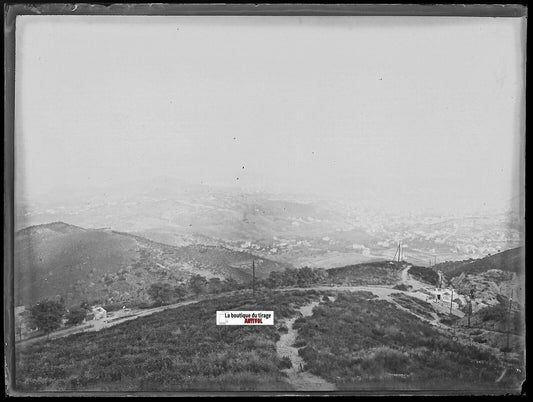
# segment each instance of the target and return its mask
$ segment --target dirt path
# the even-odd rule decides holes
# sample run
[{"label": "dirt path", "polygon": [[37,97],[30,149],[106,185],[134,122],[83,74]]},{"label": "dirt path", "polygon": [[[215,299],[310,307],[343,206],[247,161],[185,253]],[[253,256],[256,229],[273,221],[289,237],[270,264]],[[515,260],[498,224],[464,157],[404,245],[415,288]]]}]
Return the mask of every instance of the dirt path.
[{"label": "dirt path", "polygon": [[[298,348],[292,346],[296,339],[298,331],[293,328],[293,324],[297,318],[295,317],[284,322],[288,329],[288,333],[281,335],[280,339],[276,344],[277,352],[280,357],[288,356],[291,361],[293,367],[282,370],[288,374],[288,382],[293,386],[295,390],[306,391],[329,391],[337,389],[335,385],[317,376],[306,371],[300,371],[304,365],[304,361],[298,354]],[[303,316],[311,316],[313,308],[319,304],[319,302],[313,302],[299,309]]]},{"label": "dirt path", "polygon": [[[137,318],[147,316],[162,311],[181,307],[203,301],[205,298],[200,299],[195,299],[164,306],[141,310],[131,310],[127,316],[122,317],[118,316],[116,318],[112,312],[107,319],[90,321],[81,325],[57,331],[52,333],[48,336],[41,336],[16,342],[17,347],[30,344],[41,341],[61,338],[71,335],[84,332],[94,332],[120,324]],[[394,300],[390,295],[400,291],[392,288],[391,286],[383,286],[373,285],[371,286],[318,286],[307,288],[300,288],[294,287],[278,289],[283,292],[294,290],[321,290],[325,291],[329,290],[338,291],[366,291],[371,292],[380,298],[388,301],[397,305]],[[235,292],[229,292],[216,295],[210,295],[210,299],[231,295]],[[404,292],[419,297],[423,297],[412,292]]]},{"label": "dirt path", "polygon": [[411,265],[407,265],[401,272],[401,282],[407,286],[410,286],[413,291],[415,291],[421,288],[427,288],[428,286],[429,285],[425,285],[421,282],[411,277],[411,276],[408,271],[411,267]]},{"label": "dirt path", "polygon": [[[125,316],[115,315],[111,312],[107,318],[108,319],[92,320],[83,324],[53,332],[48,336],[40,336],[15,342],[17,347],[23,346],[41,341],[56,339],[84,332],[96,332],[137,318],[146,316],[169,309],[179,308],[187,305],[197,303],[206,299],[194,299],[173,304],[141,310],[132,310]],[[212,298],[226,296],[232,294],[233,292],[214,296]]]},{"label": "dirt path", "polygon": [[[127,316],[122,317],[110,315],[106,320],[91,321],[81,325],[57,331],[50,334],[49,337],[41,336],[16,342],[16,346],[21,346],[49,339],[55,339],[83,332],[90,332],[99,331],[137,318],[146,316],[169,309],[173,309],[200,302],[206,300],[206,298],[200,298],[163,306],[141,310],[131,310]],[[334,291],[367,291],[373,293],[381,299],[385,300],[394,304],[403,310],[414,314],[409,310],[404,308],[397,303],[391,296],[391,294],[401,292],[425,301],[426,295],[417,291],[402,291],[386,285],[350,286],[327,286],[323,285],[306,288],[289,287],[277,289],[280,291],[285,292],[293,290],[311,290]],[[417,281],[408,274],[409,266],[402,270],[401,277],[403,282],[410,285],[415,289],[419,289],[426,286]],[[209,295],[210,299],[228,296],[236,292],[228,292],[215,295]],[[445,327],[436,320],[429,321],[439,327]],[[427,322],[428,320],[420,316],[417,316]]]}]

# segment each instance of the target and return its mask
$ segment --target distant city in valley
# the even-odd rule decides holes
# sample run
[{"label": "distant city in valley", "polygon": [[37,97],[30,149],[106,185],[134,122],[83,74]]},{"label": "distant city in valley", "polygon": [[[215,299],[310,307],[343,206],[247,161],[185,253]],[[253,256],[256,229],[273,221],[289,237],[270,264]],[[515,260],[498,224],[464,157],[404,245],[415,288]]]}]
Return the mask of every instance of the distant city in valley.
[{"label": "distant city in valley", "polygon": [[515,211],[499,211],[463,214],[459,211],[452,214],[435,214],[410,212],[396,213],[384,208],[361,205],[356,201],[351,202],[260,192],[242,192],[234,188],[187,184],[181,181],[168,179],[154,179],[94,192],[89,196],[71,197],[61,202],[21,203],[16,222],[18,228],[57,221],[61,221],[86,228],[106,228],[138,234],[152,240],[172,245],[204,244],[225,246],[232,249],[251,252],[299,267],[306,266],[329,268],[345,264],[392,258],[399,243],[403,246],[405,260],[420,265],[432,265],[438,262],[478,258],[523,245],[520,215]]}]

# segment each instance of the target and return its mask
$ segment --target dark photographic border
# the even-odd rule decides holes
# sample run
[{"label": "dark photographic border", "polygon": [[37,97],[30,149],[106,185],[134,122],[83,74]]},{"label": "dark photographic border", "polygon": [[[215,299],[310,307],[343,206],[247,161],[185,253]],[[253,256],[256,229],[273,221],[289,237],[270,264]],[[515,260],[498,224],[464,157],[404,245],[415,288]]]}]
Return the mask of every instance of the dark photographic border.
[{"label": "dark photographic border", "polygon": [[[527,17],[527,6],[519,4],[502,5],[497,4],[454,5],[448,4],[331,4],[162,4],[121,3],[77,4],[12,4],[4,4],[3,16],[4,20],[4,114],[4,233],[4,334],[5,394],[11,396],[133,396],[155,395],[149,392],[39,392],[33,393],[16,391],[15,385],[14,279],[14,155],[15,83],[15,25],[17,16],[28,15],[69,15],[182,16],[425,16],[430,17],[443,16],[466,17],[505,17],[518,18]],[[324,392],[198,392],[155,393],[159,396],[228,396],[283,395],[373,395],[377,392],[362,391],[352,392],[339,391]],[[525,117],[521,121],[522,131],[520,184],[524,183],[525,175]],[[428,395],[429,391],[383,391],[380,395]],[[525,55],[527,30],[524,24],[523,41]],[[525,116],[525,97],[522,100],[522,115]],[[525,205],[521,202],[521,216],[525,216]],[[447,394],[454,395],[461,394],[461,392],[449,390]],[[509,390],[511,394],[517,390]]]}]

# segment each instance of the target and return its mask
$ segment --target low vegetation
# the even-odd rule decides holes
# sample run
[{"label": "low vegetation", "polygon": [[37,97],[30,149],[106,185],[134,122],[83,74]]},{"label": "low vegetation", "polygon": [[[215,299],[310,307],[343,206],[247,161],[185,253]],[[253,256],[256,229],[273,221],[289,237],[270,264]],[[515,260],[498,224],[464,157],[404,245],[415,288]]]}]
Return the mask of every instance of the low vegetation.
[{"label": "low vegetation", "polygon": [[341,285],[359,286],[372,285],[393,285],[397,283],[399,273],[402,267],[400,263],[390,262],[373,262],[337,268],[328,269],[328,282],[331,283]]},{"label": "low vegetation", "polygon": [[30,307],[29,320],[29,324],[30,328],[38,329],[44,333],[47,334],[60,328],[62,324],[62,319],[66,312],[63,300],[47,300],[45,299]]},{"label": "low vegetation", "polygon": [[495,383],[502,370],[499,362],[494,355],[477,347],[456,342],[447,334],[443,333],[409,313],[400,310],[391,303],[373,298],[363,292],[341,293],[335,302],[328,302],[315,307],[312,316],[297,319],[293,326],[299,330],[297,342],[302,347],[299,352],[305,362],[305,369],[334,383],[341,389],[371,389],[452,390],[480,390],[487,391],[496,387],[519,387],[519,379],[515,378]]},{"label": "low vegetation", "polygon": [[249,292],[243,292],[239,296],[223,297],[216,300],[206,300],[190,306],[169,310],[103,330],[97,333],[82,333],[65,338],[16,347],[17,374],[16,383],[19,390],[100,390],[141,391],[245,390],[285,390],[289,388],[281,370],[290,366],[288,359],[280,359],[276,353],[275,342],[281,337],[275,326],[215,326],[216,310],[274,310],[275,321],[296,315],[298,307],[320,298],[320,293],[313,290],[296,290],[291,292],[261,291],[253,298]]},{"label": "low vegetation", "polygon": [[434,318],[431,312],[434,312],[433,308],[431,304],[417,298],[401,293],[393,293],[391,296],[399,305],[416,314],[430,320]]},{"label": "low vegetation", "polygon": [[319,283],[325,282],[328,277],[327,270],[305,267],[298,269],[293,269],[289,268],[283,271],[271,272],[267,278],[259,282],[259,286],[263,286],[269,288],[275,288],[284,286],[295,287],[307,287]]},{"label": "low vegetation", "polygon": [[431,269],[425,267],[419,266],[413,266],[409,269],[408,273],[416,279],[423,282],[433,285],[437,284],[439,277],[437,273]]},{"label": "low vegetation", "polygon": [[263,286],[269,288],[275,288],[284,286],[293,287],[309,287],[315,285],[330,284],[356,286],[375,285],[394,285],[398,280],[398,276],[401,266],[400,264],[392,262],[376,262],[372,263],[367,263],[323,270],[325,269],[304,267],[299,269],[286,269],[285,271],[271,272],[268,278],[258,282],[258,286]]},{"label": "low vegetation", "polygon": [[524,327],[523,312],[519,304],[515,303],[509,309],[509,301],[505,298],[501,297],[498,304],[492,306],[488,306],[481,309],[474,314],[471,320],[471,325],[476,327],[494,330],[504,332],[508,331],[513,334],[520,335],[524,334]]},{"label": "low vegetation", "polygon": [[435,271],[440,269],[448,278],[452,278],[458,276],[462,273],[469,274],[479,274],[487,271],[491,269],[498,269],[504,271],[513,272],[518,274],[523,273],[525,268],[524,263],[524,256],[525,250],[522,246],[518,248],[510,249],[494,255],[479,259],[472,259],[461,261],[448,261],[436,265],[432,267]]}]

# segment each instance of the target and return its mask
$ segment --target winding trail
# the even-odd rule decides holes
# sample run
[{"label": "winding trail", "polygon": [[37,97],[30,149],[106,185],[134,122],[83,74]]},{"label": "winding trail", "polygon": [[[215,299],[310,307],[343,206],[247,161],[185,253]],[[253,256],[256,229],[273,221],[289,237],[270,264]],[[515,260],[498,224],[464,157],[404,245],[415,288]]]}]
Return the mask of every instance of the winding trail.
[{"label": "winding trail", "polygon": [[[79,333],[97,331],[129,321],[137,318],[146,316],[169,309],[173,309],[200,302],[205,300],[229,296],[237,293],[234,291],[211,295],[202,297],[173,304],[141,310],[139,309],[132,309],[126,316],[115,315],[115,313],[110,313],[107,319],[90,321],[80,325],[53,332],[48,336],[40,336],[15,342],[17,347],[42,341],[60,338]],[[442,329],[450,329],[439,322],[436,316],[431,320],[416,314],[414,312],[399,305],[391,295],[394,293],[403,293],[417,298],[421,300],[425,300],[427,295],[418,290],[427,286],[413,278],[409,275],[408,270],[411,266],[407,265],[399,274],[399,278],[402,283],[411,286],[412,290],[404,291],[395,289],[390,285],[343,286],[333,286],[321,285],[304,288],[294,287],[288,287],[276,289],[276,291],[286,292],[294,290],[345,291],[355,292],[356,291],[364,291],[371,292],[379,298],[387,301],[395,305],[400,309],[415,315],[422,320]],[[432,304],[438,312],[440,308],[444,313],[447,309],[444,305]],[[311,316],[312,306],[309,311],[304,308],[303,312],[308,312]]]},{"label": "winding trail", "polygon": [[[295,290],[310,290],[340,292],[346,291],[353,292],[364,291],[371,292],[379,299],[388,301],[399,309],[414,315],[420,319],[449,334],[456,342],[472,346],[473,339],[466,329],[450,327],[439,322],[437,315],[432,312],[434,319],[428,319],[402,306],[391,295],[395,293],[402,293],[426,301],[427,295],[421,291],[428,287],[411,276],[408,272],[410,266],[406,266],[399,274],[400,283],[410,286],[409,290],[399,290],[390,285],[343,286],[333,285],[326,285],[312,286],[307,288],[295,287],[278,288],[274,292],[287,292]],[[61,338],[78,333],[98,331],[141,317],[148,316],[161,311],[178,308],[206,300],[229,296],[240,292],[233,291],[215,295],[211,295],[168,305],[146,309],[131,309],[126,316],[111,312],[106,320],[90,321],[83,324],[53,332],[46,336],[39,336],[15,342],[16,348],[37,342]],[[293,346],[299,332],[292,327],[297,317],[283,321],[289,332],[281,335],[280,339],[276,344],[277,353],[281,357],[287,356],[291,360],[292,368],[282,370],[288,374],[288,381],[296,390],[313,391],[329,391],[337,389],[335,385],[318,376],[305,371],[300,371],[300,367],[303,367],[303,360],[298,354],[298,349]],[[505,354],[499,350],[485,344],[479,344],[476,346],[491,352],[501,360],[504,361]],[[314,307],[321,303],[317,301],[299,308],[299,310],[303,316],[310,316]],[[442,304],[432,303],[432,307],[437,311],[449,312],[448,308]],[[509,366],[505,365],[502,373],[496,381],[501,381],[507,372]],[[453,311],[459,317],[463,316],[463,312]],[[329,298],[334,301],[335,297],[330,294]]]},{"label": "winding trail", "polygon": [[[178,308],[184,306],[201,302],[206,300],[206,297],[183,301],[178,303],[145,309],[131,309],[127,315],[120,315],[120,311],[117,313],[113,312],[109,313],[107,319],[96,320],[92,320],[85,323],[68,328],[59,330],[51,333],[48,336],[44,335],[18,341],[14,344],[18,347],[41,341],[56,339],[84,332],[95,332],[141,317],[147,316],[170,309]],[[227,292],[217,295],[210,295],[211,299],[235,294],[235,292]]]},{"label": "winding trail", "polygon": [[[295,390],[304,391],[331,391],[337,389],[335,385],[322,378],[301,369],[304,365],[304,360],[298,355],[298,348],[293,346],[296,340],[298,331],[293,328],[293,324],[298,317],[294,317],[283,322],[288,327],[288,333],[281,335],[280,339],[276,344],[277,353],[281,357],[289,357],[293,367],[283,370],[288,376],[288,382],[293,386]],[[312,315],[312,309],[320,303],[317,301],[304,306],[299,309],[303,316],[308,316]]]}]

